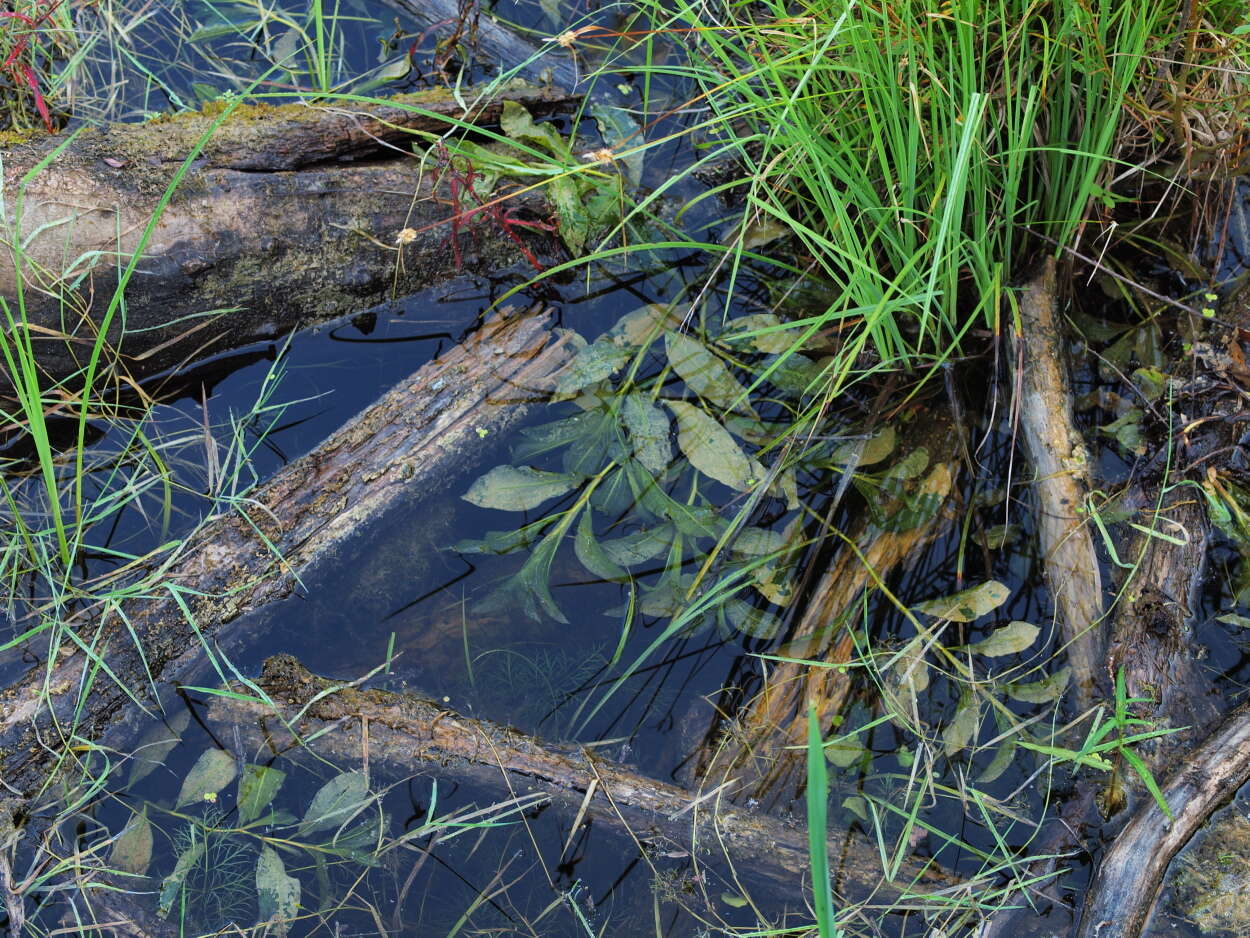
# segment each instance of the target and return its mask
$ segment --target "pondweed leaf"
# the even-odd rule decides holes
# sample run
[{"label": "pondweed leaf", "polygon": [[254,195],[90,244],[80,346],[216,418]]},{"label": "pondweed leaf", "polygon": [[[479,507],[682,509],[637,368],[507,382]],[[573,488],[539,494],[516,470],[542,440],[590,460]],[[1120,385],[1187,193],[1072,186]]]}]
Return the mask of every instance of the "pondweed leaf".
[{"label": "pondweed leaf", "polygon": [[565,161],[572,161],[572,154],[570,146],[553,126],[547,123],[535,124],[531,115],[522,105],[514,101],[504,101],[500,120],[500,127],[507,136],[519,142],[536,144],[540,148]]},{"label": "pondweed leaf", "polygon": [[669,330],[665,336],[666,350],[670,364],[687,386],[699,396],[726,410],[734,410],[744,414],[754,413],[747,399],[744,388],[730,373],[726,365],[700,342],[683,333]]},{"label": "pondweed leaf", "polygon": [[584,480],[580,477],[564,473],[553,473],[524,466],[518,467],[501,464],[476,480],[470,488],[462,497],[470,503],[483,508],[516,511],[525,511],[535,508],[544,502],[572,491]]},{"label": "pondweed leaf", "polygon": [[481,539],[467,539],[455,543],[451,549],[459,553],[504,555],[520,550],[529,548],[539,536],[541,532],[534,529],[542,525],[527,525],[523,528],[511,531],[490,531]]},{"label": "pondweed leaf", "polygon": [[627,395],[621,407],[621,418],[628,433],[633,452],[639,463],[654,475],[659,476],[666,470],[672,460],[672,451],[669,439],[670,431],[670,420],[663,410],[650,403],[641,394]]},{"label": "pondweed leaf", "polygon": [[990,580],[976,586],[970,587],[950,596],[925,601],[915,607],[917,611],[940,619],[958,622],[970,622],[994,610],[1004,603],[1010,595],[1010,589],[1000,581]]},{"label": "pondweed leaf", "polygon": [[663,330],[677,328],[680,324],[680,318],[673,310],[671,304],[657,303],[647,305],[624,316],[608,331],[607,336],[617,343],[634,348],[639,348],[659,337]]},{"label": "pondweed leaf", "polygon": [[152,857],[153,845],[153,832],[144,807],[140,812],[134,814],[122,832],[114,842],[109,859],[109,865],[116,869],[139,876],[146,875]]},{"label": "pondweed leaf", "polygon": [[783,354],[789,351],[799,334],[785,327],[776,315],[769,313],[759,313],[741,317],[732,321],[730,326],[733,331],[721,337],[731,342],[748,345],[756,351],[773,354]]},{"label": "pondweed leaf", "polygon": [[269,807],[285,779],[287,773],[272,767],[256,764],[245,764],[239,778],[237,803],[240,824],[245,825],[259,817]]},{"label": "pondweed leaf", "polygon": [[234,779],[237,769],[234,757],[226,751],[214,747],[205,751],[192,767],[183,781],[175,805],[177,807],[206,800],[211,800]]},{"label": "pondweed leaf", "polygon": [[292,922],[298,915],[301,890],[299,880],[286,874],[284,863],[275,850],[267,846],[262,846],[255,870],[255,879],[260,923],[267,926],[266,934],[281,936],[286,935]]},{"label": "pondweed leaf", "polygon": [[167,917],[188,875],[204,856],[207,848],[207,841],[202,836],[179,856],[174,869],[162,882],[159,898],[158,912],[161,918]]},{"label": "pondweed leaf", "polygon": [[611,422],[605,411],[597,406],[594,410],[586,411],[533,427],[522,428],[518,433],[522,439],[514,448],[515,459],[525,461],[566,446],[577,445],[588,445],[602,436],[605,425],[610,426]]},{"label": "pondweed leaf", "polygon": [[740,599],[730,598],[722,604],[726,618],[735,630],[751,638],[766,640],[774,638],[782,628],[782,619],[771,613],[760,609]]},{"label": "pondweed leaf", "polygon": [[632,149],[636,151],[617,157],[617,162],[625,167],[625,176],[631,187],[635,189],[640,185],[644,166],[645,152],[640,145],[645,141],[637,122],[625,108],[599,102],[590,104],[590,112],[596,121],[604,141],[614,152]]},{"label": "pondweed leaf", "polygon": [[519,571],[510,577],[476,607],[483,612],[511,612],[519,608],[526,616],[535,621],[541,621],[544,614],[558,622],[564,623],[568,621],[551,596],[549,585],[551,566],[566,529],[561,525],[557,525],[536,546]]},{"label": "pondweed leaf", "polygon": [[855,452],[860,452],[858,466],[862,467],[871,466],[884,460],[894,451],[897,439],[893,426],[887,425],[866,440],[851,440],[838,447],[832,455],[832,461],[838,465],[848,465],[854,461]]},{"label": "pondweed leaf", "polygon": [[656,527],[640,530],[618,538],[600,542],[601,548],[610,561],[623,567],[629,567],[653,559],[667,549],[673,542],[675,531],[671,524],[663,524]]},{"label": "pondweed leaf", "polygon": [[301,835],[342,826],[370,800],[367,779],[361,771],[342,772],[326,783],[316,792],[300,827]]},{"label": "pondweed leaf", "polygon": [[564,400],[570,398],[583,389],[607,379],[627,363],[634,353],[631,349],[601,338],[595,342],[579,350],[568,364],[560,371],[553,400]]},{"label": "pondweed leaf", "polygon": [[1070,678],[1071,670],[1069,666],[1065,666],[1053,674],[1039,681],[1027,683],[1016,682],[1004,684],[1004,692],[1013,699],[1024,702],[1036,704],[1049,703],[1058,699],[1065,690]]},{"label": "pondweed leaf", "polygon": [[943,732],[943,744],[946,755],[950,756],[967,747],[974,738],[979,728],[980,718],[978,701],[974,693],[965,690],[961,694],[955,714]]},{"label": "pondweed leaf", "polygon": [[614,582],[626,582],[629,578],[629,572],[614,562],[601,547],[593,532],[591,511],[582,512],[574,542],[574,551],[578,559],[588,571],[603,580]]},{"label": "pondweed leaf", "polygon": [[966,647],[972,653],[990,657],[997,657],[1016,654],[1032,646],[1040,633],[1039,628],[1027,622],[1016,620],[1001,628],[997,629],[984,639]]},{"label": "pondweed leaf", "polygon": [[547,192],[558,214],[559,224],[559,235],[571,254],[578,255],[582,252],[590,233],[592,221],[583,196],[583,188],[573,175],[558,175],[551,178],[547,185]]},{"label": "pondweed leaf", "polygon": [[159,766],[163,765],[166,757],[179,743],[190,722],[190,712],[183,707],[165,722],[158,723],[143,734],[136,748],[131,765],[127,782],[128,787],[133,786]]},{"label": "pondweed leaf", "polygon": [[785,532],[761,528],[757,526],[745,526],[737,533],[732,542],[732,552],[747,556],[762,556],[775,553],[785,548],[787,544],[787,537]]},{"label": "pondweed leaf", "polygon": [[722,425],[698,407],[682,401],[665,401],[678,421],[678,445],[694,467],[704,474],[737,491],[748,491],[757,480],[750,461]]}]

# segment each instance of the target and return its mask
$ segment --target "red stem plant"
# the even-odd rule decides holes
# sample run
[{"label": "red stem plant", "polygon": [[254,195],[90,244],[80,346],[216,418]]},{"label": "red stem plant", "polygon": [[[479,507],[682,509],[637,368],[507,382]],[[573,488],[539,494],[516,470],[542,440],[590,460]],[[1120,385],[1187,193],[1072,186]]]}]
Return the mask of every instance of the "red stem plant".
[{"label": "red stem plant", "polygon": [[[0,73],[7,74],[19,99],[10,107],[9,123],[16,128],[20,126],[22,89],[29,89],[35,107],[48,133],[56,131],[37,73],[39,53],[46,51],[38,41],[32,45],[31,39],[44,39],[53,31],[48,28],[49,21],[63,0],[39,0],[33,9],[36,15],[10,10],[0,10],[0,53],[8,51],[0,67]],[[41,6],[46,7],[38,13]]]}]

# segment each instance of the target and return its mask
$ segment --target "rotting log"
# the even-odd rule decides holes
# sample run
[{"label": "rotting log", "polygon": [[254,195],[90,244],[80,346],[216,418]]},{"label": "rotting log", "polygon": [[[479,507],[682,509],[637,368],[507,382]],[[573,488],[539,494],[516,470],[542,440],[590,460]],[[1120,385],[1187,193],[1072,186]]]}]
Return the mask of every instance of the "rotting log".
[{"label": "rotting log", "polygon": [[[154,683],[177,680],[200,665],[205,644],[228,648],[244,617],[293,594],[303,578],[315,579],[328,565],[337,564],[378,515],[440,492],[460,480],[455,468],[521,417],[531,403],[545,399],[553,377],[570,356],[565,335],[552,340],[549,311],[493,318],[465,341],[423,367],[345,425],[310,454],[286,466],[233,510],[204,522],[173,555],[154,560],[152,579],[163,585],[127,602],[127,622],[108,610],[95,609],[70,624],[83,644],[99,651],[104,669],[97,674],[74,645],[50,650],[51,664],[37,666],[0,694],[0,794],[29,799],[51,784],[58,758],[74,762],[73,739],[103,740],[106,731],[143,716],[128,695],[143,697]],[[91,677],[95,681],[79,712],[79,690]]]},{"label": "rotting log", "polygon": [[1240,786],[1250,779],[1250,708],[1244,707],[1232,713],[1208,739],[1183,759],[1161,791],[1174,817],[1170,820],[1152,799],[1143,799],[1137,812],[1104,853],[1086,896],[1076,938],[1138,938],[1151,914],[1170,861],[1218,807],[1232,799]]},{"label": "rotting log", "polygon": [[[448,90],[402,95],[379,107],[288,104],[279,107],[238,105],[213,129],[224,109],[83,131],[72,137],[36,138],[3,154],[4,215],[0,254],[0,296],[15,304],[19,269],[30,329],[40,362],[51,378],[63,379],[81,367],[99,331],[114,288],[178,169],[199,143],[204,145],[161,214],[127,288],[122,366],[133,374],[149,373],[255,340],[282,336],[297,327],[359,310],[397,293],[411,293],[462,272],[499,270],[521,258],[512,233],[461,199],[457,205],[433,158],[424,160],[402,144],[417,132],[442,133],[455,121],[487,123],[497,120],[504,100],[517,101],[538,115],[570,101],[568,94],[517,84],[468,113]],[[550,214],[541,197],[532,194],[507,202],[508,212]],[[123,320],[119,312],[110,324],[109,343],[115,349]],[[388,158],[353,164],[352,160],[377,154]],[[31,173],[63,144],[49,164]]]},{"label": "rotting log", "polygon": [[1087,520],[1081,515],[1090,486],[1091,461],[1081,434],[1072,421],[1073,402],[1056,308],[1056,279],[1054,259],[1048,257],[1041,272],[1024,287],[1019,306],[1019,332],[1014,336],[1018,383],[1016,409],[1025,449],[1035,475],[1033,487],[1037,500],[1038,543],[1067,658],[1072,668],[1072,684],[1081,711],[1091,705],[1104,674],[1103,639],[1100,629],[1104,614],[1100,567]]},{"label": "rotting log", "polygon": [[[882,530],[866,512],[818,581],[781,656],[795,661],[769,662],[763,688],[732,721],[699,750],[693,777],[711,780],[739,776],[741,794],[775,808],[789,804],[801,784],[806,741],[808,703],[815,703],[821,726],[827,728],[846,703],[852,682],[845,667],[854,654],[854,642],[846,619],[863,595],[946,531],[953,516],[952,497],[959,468],[958,437],[947,420],[928,420],[918,433],[906,438],[902,446],[910,452],[924,447],[930,454],[929,471],[912,497],[932,509],[918,523],[895,530]],[[886,514],[903,507],[894,503],[881,509]]]},{"label": "rotting log", "polygon": [[[213,697],[207,722],[232,739],[235,731],[259,761],[303,746],[341,765],[366,760],[407,776],[423,770],[505,793],[508,798],[538,793],[547,802],[643,846],[662,852],[685,851],[700,865],[728,861],[744,882],[768,886],[770,896],[801,897],[800,889],[810,885],[810,854],[806,828],[726,803],[719,793],[699,793],[643,776],[625,766],[590,754],[584,747],[553,744],[502,725],[457,714],[441,704],[409,694],[359,688],[310,674],[293,656],[281,655],[267,659],[257,685],[277,706],[277,710],[260,701]],[[831,871],[844,899],[888,898],[925,873],[923,864],[910,862],[891,885],[884,883],[876,846],[863,841],[849,851],[841,839],[830,842],[831,854],[842,863]],[[255,692],[239,686],[244,698]]]}]

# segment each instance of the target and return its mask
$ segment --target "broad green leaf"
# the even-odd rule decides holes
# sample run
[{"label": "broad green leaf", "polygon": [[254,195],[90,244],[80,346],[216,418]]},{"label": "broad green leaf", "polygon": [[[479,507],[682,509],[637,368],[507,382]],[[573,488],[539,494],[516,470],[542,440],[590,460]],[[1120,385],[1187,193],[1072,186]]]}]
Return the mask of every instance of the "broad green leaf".
[{"label": "broad green leaf", "polygon": [[860,744],[858,734],[841,738],[824,746],[825,756],[829,763],[839,768],[848,768],[858,762],[864,757],[866,749]]},{"label": "broad green leaf", "polygon": [[747,899],[737,894],[726,892],[722,892],[720,896],[721,901],[732,908],[740,909],[745,907],[749,904]]},{"label": "broad green leaf", "polygon": [[453,551],[464,554],[485,554],[502,555],[529,548],[538,536],[531,525],[512,531],[490,531],[481,539],[460,541],[451,546]]},{"label": "broad green leaf", "polygon": [[625,167],[625,176],[631,187],[636,189],[641,183],[645,154],[641,147],[645,140],[637,122],[626,108],[599,102],[590,104],[590,112],[596,121],[604,141],[616,154],[623,150],[636,149],[636,151],[617,157],[618,162]]},{"label": "broad green leaf", "polygon": [[787,537],[785,532],[761,528],[757,526],[744,526],[738,533],[732,542],[732,549],[736,553],[748,556],[762,556],[775,553],[785,548],[787,544]]},{"label": "broad green leaf", "polygon": [[734,413],[728,413],[723,416],[722,423],[732,434],[749,443],[761,446],[767,445],[772,442],[785,431],[786,427],[782,424],[758,419],[752,416]]},{"label": "broad green leaf", "polygon": [[611,560],[595,537],[592,524],[592,513],[588,511],[582,513],[574,543],[575,554],[584,567],[591,573],[603,580],[615,582],[626,582],[629,578],[629,572]]},{"label": "broad green leaf", "polygon": [[870,823],[870,818],[865,799],[860,796],[851,796],[844,799],[842,803],[842,807],[849,811],[865,823]]},{"label": "broad green leaf", "polygon": [[946,755],[951,756],[967,747],[974,738],[979,728],[980,720],[979,706],[975,694],[965,690],[961,695],[955,714],[943,732],[943,744]]},{"label": "broad green leaf", "polygon": [[1215,621],[1228,625],[1240,628],[1250,628],[1250,618],[1238,614],[1230,613],[1215,617]]},{"label": "broad green leaf", "polygon": [[696,406],[680,401],[666,401],[678,421],[678,445],[694,467],[704,474],[737,491],[748,491],[757,480],[750,461],[722,425]]},{"label": "broad green leaf", "polygon": [[515,457],[520,460],[528,460],[563,447],[573,445],[589,445],[603,435],[605,425],[611,427],[611,418],[597,404],[595,409],[536,426],[523,428],[518,431],[521,440],[514,448]]},{"label": "broad green leaf", "polygon": [[733,410],[746,414],[752,414],[753,410],[747,400],[744,387],[731,375],[725,364],[699,341],[681,332],[669,330],[665,335],[666,349],[669,361],[674,370],[691,390],[701,397],[727,410]]},{"label": "broad green leaf", "polygon": [[784,357],[771,356],[763,362],[763,366],[767,371],[767,381],[779,390],[795,396],[808,394],[816,388],[828,369],[826,361],[815,361],[804,355],[797,353],[792,353]]},{"label": "broad green leaf", "polygon": [[364,806],[370,798],[366,777],[359,771],[343,772],[324,784],[315,795],[301,824],[301,833],[306,834],[327,829],[340,827]]},{"label": "broad green leaf", "polygon": [[653,303],[642,307],[624,316],[608,331],[607,335],[618,344],[634,348],[638,348],[658,337],[662,330],[678,328],[680,324],[680,318],[674,311],[671,304]]},{"label": "broad green leaf", "polygon": [[556,401],[570,398],[583,389],[609,378],[628,362],[634,353],[630,348],[601,339],[579,350],[559,374],[554,395]]},{"label": "broad green leaf", "polygon": [[852,463],[856,452],[860,453],[858,467],[871,466],[884,460],[892,453],[896,445],[896,434],[893,426],[887,425],[866,440],[853,440],[843,444],[834,451],[832,461],[839,465],[848,465]]},{"label": "broad green leaf", "polygon": [[287,875],[284,863],[276,851],[267,845],[262,846],[255,870],[258,909],[261,924],[268,926],[265,933],[280,936],[286,935],[292,923],[299,913],[301,887],[298,878]]},{"label": "broad green leaf", "polygon": [[168,916],[188,874],[200,860],[206,851],[206,843],[201,834],[194,844],[179,855],[174,869],[162,882],[159,898],[158,910],[160,917],[164,918]]},{"label": "broad green leaf", "polygon": [[551,178],[547,186],[547,191],[559,219],[559,234],[571,254],[577,256],[581,254],[589,236],[591,227],[591,220],[583,200],[581,190],[575,177],[571,175],[559,175]]},{"label": "broad green leaf", "polygon": [[1065,690],[1069,680],[1071,671],[1070,667],[1065,666],[1053,674],[1039,681],[1027,683],[1016,682],[1004,684],[1004,691],[1011,698],[1023,702],[1036,704],[1047,703],[1057,700]]},{"label": "broad green leaf", "polygon": [[619,538],[600,542],[601,548],[610,561],[622,567],[630,567],[656,557],[668,548],[673,542],[675,531],[671,524],[664,524],[657,527],[641,530]]},{"label": "broad green leaf", "polygon": [[524,511],[532,509],[551,499],[565,494],[577,487],[583,479],[568,474],[543,471],[524,466],[520,467],[502,465],[494,468],[476,480],[470,488],[462,497],[474,505],[484,508],[514,511]]},{"label": "broad green leaf", "polygon": [[507,136],[519,142],[535,144],[567,162],[571,161],[572,154],[568,144],[551,124],[535,124],[531,115],[522,105],[515,101],[504,100],[500,120],[500,127]]},{"label": "broad green leaf", "polygon": [[772,354],[782,354],[787,353],[798,337],[798,333],[788,330],[774,314],[768,313],[750,314],[734,320],[729,324],[734,331],[722,337],[730,342],[747,344],[757,351]]},{"label": "broad green leaf", "polygon": [[621,415],[637,460],[652,474],[658,476],[664,472],[672,461],[672,451],[669,439],[670,431],[669,419],[663,410],[650,403],[640,394],[630,394],[623,400]]},{"label": "broad green leaf", "polygon": [[144,733],[135,749],[127,782],[127,788],[133,786],[159,766],[163,765],[168,754],[177,746],[190,723],[190,711],[183,707],[165,722],[158,723]]},{"label": "broad green leaf", "polygon": [[1010,589],[1000,581],[990,580],[976,586],[970,587],[950,596],[925,601],[915,607],[917,611],[940,619],[959,622],[970,622],[993,611],[1005,602],[1010,595]]},{"label": "broad green leaf", "polygon": [[1142,409],[1134,407],[1113,422],[1099,427],[1100,432],[1112,437],[1122,448],[1138,456],[1145,455],[1146,449],[1141,424],[1144,413]]},{"label": "broad green leaf", "polygon": [[237,769],[234,757],[226,751],[214,747],[205,751],[196,762],[183,780],[175,806],[178,807],[206,800],[215,800],[216,794],[226,787],[234,779]]},{"label": "broad green leaf", "polygon": [[146,875],[152,857],[153,845],[153,832],[144,807],[139,813],[133,814],[128,824],[114,842],[109,859],[109,865],[116,869],[139,876]]},{"label": "broad green leaf", "polygon": [[725,614],[729,621],[737,631],[752,638],[767,640],[775,637],[782,628],[782,620],[772,613],[759,609],[740,599],[731,598],[724,603]]},{"label": "broad green leaf", "polygon": [[240,775],[237,800],[240,825],[245,825],[259,817],[269,807],[286,777],[286,773],[272,767],[255,764],[245,764]]},{"label": "broad green leaf", "polygon": [[968,651],[988,657],[997,657],[1016,654],[1032,646],[1040,633],[1039,628],[1027,622],[1015,620],[1006,626],[997,629],[984,639],[967,646]]},{"label": "broad green leaf", "polygon": [[[476,608],[483,612],[511,613],[519,609],[533,621],[542,621],[545,615],[563,624],[568,621],[551,595],[549,584],[552,564],[566,529],[562,524],[557,524],[538,544],[517,573],[510,577],[484,600],[478,603]],[[566,516],[566,520],[571,523],[573,519]]]},{"label": "broad green leaf", "polygon": [[978,778],[978,782],[982,784],[989,784],[996,780],[1011,767],[1014,761],[1015,752],[1017,747],[1014,739],[1008,737],[999,743],[994,758]]}]

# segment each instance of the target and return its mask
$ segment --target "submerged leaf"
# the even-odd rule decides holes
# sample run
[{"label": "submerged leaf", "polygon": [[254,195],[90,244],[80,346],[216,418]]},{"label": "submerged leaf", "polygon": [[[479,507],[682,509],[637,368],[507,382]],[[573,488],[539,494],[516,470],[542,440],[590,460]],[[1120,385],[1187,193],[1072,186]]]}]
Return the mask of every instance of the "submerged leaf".
[{"label": "submerged leaf", "polygon": [[543,471],[524,466],[520,467],[502,465],[496,467],[477,479],[462,497],[474,505],[484,508],[515,511],[529,510],[552,498],[565,494],[573,489],[583,481],[580,477],[567,474]]},{"label": "submerged leaf", "polygon": [[1027,622],[1016,620],[1001,628],[997,629],[984,639],[967,646],[969,652],[989,657],[999,657],[1018,653],[1030,647],[1036,640],[1040,632],[1039,628]]},{"label": "submerged leaf", "polygon": [[258,909],[261,923],[268,926],[266,933],[281,936],[287,934],[291,923],[298,915],[301,890],[299,880],[287,874],[284,863],[275,850],[267,846],[262,846],[255,870]]},{"label": "submerged leaf", "polygon": [[941,619],[958,622],[970,622],[994,610],[1004,603],[1010,595],[1010,589],[1000,581],[990,580],[949,596],[925,601],[915,607],[917,611]]},{"label": "submerged leaf", "polygon": [[301,824],[301,833],[305,834],[342,826],[367,803],[370,797],[366,777],[361,771],[343,772],[326,783],[317,791]]},{"label": "submerged leaf", "polygon": [[640,394],[629,394],[622,404],[621,415],[636,458],[652,474],[658,476],[664,472],[672,460],[672,452],[669,440],[670,429],[669,419],[663,410],[650,403]]},{"label": "submerged leaf", "polygon": [[752,414],[753,410],[747,400],[745,389],[730,373],[726,365],[700,342],[684,333],[670,330],[665,335],[666,349],[669,361],[674,370],[691,390],[701,397],[727,410],[733,410],[746,414]]},{"label": "submerged leaf", "polygon": [[668,548],[673,542],[675,531],[671,524],[665,524],[657,527],[638,531],[612,540],[600,542],[601,548],[610,561],[624,567],[632,566],[654,558]]},{"label": "submerged leaf", "polygon": [[1013,682],[1004,685],[1004,691],[1011,698],[1022,702],[1038,704],[1051,702],[1058,699],[1065,689],[1070,678],[1071,670],[1069,666],[1065,666],[1053,674],[1039,681],[1028,683]]},{"label": "submerged leaf", "polygon": [[961,695],[959,703],[953,718],[943,731],[943,744],[946,755],[950,756],[967,747],[978,731],[980,721],[979,706],[975,694],[965,690]]},{"label": "submerged leaf", "polygon": [[577,181],[572,175],[562,175],[552,177],[547,186],[547,191],[553,205],[557,211],[559,235],[571,254],[578,255],[582,252],[590,233],[592,222]]},{"label": "submerged leaf", "polygon": [[138,813],[134,814],[125,828],[114,842],[109,859],[109,865],[119,870],[139,876],[145,875],[151,862],[153,847],[153,835],[152,826],[146,817],[146,807]]},{"label": "submerged leaf", "polygon": [[834,451],[832,459],[836,465],[850,465],[854,460],[857,451],[859,455],[858,466],[864,467],[873,465],[886,459],[894,450],[896,443],[896,433],[892,426],[887,425],[867,440],[853,440],[843,444]]},{"label": "submerged leaf", "polygon": [[645,154],[641,146],[644,139],[637,122],[627,109],[613,105],[597,102],[590,105],[590,112],[596,121],[604,141],[613,151],[634,150],[617,157],[618,162],[625,167],[625,175],[631,187],[636,189],[641,183]]},{"label": "submerged leaf", "polygon": [[240,825],[245,825],[259,817],[271,803],[285,779],[286,773],[275,768],[256,764],[246,764],[239,778],[238,795],[237,801]]},{"label": "submerged leaf", "polygon": [[634,353],[631,349],[601,339],[578,351],[569,363],[560,372],[553,397],[556,401],[568,399],[583,389],[607,379],[627,363]]},{"label": "submerged leaf", "polygon": [[678,445],[694,467],[706,475],[737,491],[748,491],[756,480],[751,463],[724,427],[698,407],[682,401],[666,401],[678,420]]},{"label": "submerged leaf", "polygon": [[200,861],[207,849],[207,844],[202,835],[196,842],[180,854],[174,869],[163,881],[159,896],[158,914],[163,918],[167,917],[189,873]]},{"label": "submerged leaf", "polygon": [[779,531],[761,528],[757,526],[744,526],[738,533],[732,542],[732,549],[736,553],[748,556],[762,556],[775,553],[783,549],[787,543],[787,535],[785,531]]},{"label": "submerged leaf", "polygon": [[500,127],[507,136],[519,142],[535,144],[559,158],[570,161],[572,156],[569,145],[554,127],[550,123],[535,124],[531,115],[522,105],[515,101],[504,100],[500,120]]},{"label": "submerged leaf", "polygon": [[215,748],[210,748],[204,752],[192,767],[183,781],[175,805],[179,807],[204,800],[211,800],[234,779],[237,768],[234,757],[226,751]]},{"label": "submerged leaf", "polygon": [[730,322],[733,332],[721,337],[732,342],[739,342],[747,344],[757,351],[773,354],[782,354],[789,352],[799,335],[783,325],[776,315],[769,313],[750,314]]},{"label": "submerged leaf", "polygon": [[654,303],[642,307],[624,316],[606,334],[616,343],[634,348],[640,347],[658,337],[662,330],[680,326],[680,320],[670,304]]},{"label": "submerged leaf", "polygon": [[592,525],[592,515],[589,511],[582,513],[574,543],[575,554],[584,567],[591,573],[605,581],[623,582],[629,579],[628,571],[612,561],[595,537]]},{"label": "submerged leaf", "polygon": [[127,782],[127,787],[133,786],[159,766],[163,765],[166,757],[179,743],[190,722],[190,711],[184,707],[166,721],[156,724],[142,736],[135,750]]},{"label": "submerged leaf", "polygon": [[769,612],[760,609],[740,599],[732,598],[724,603],[725,614],[728,620],[737,631],[749,637],[764,640],[772,639],[780,632],[783,623],[779,617]]}]

